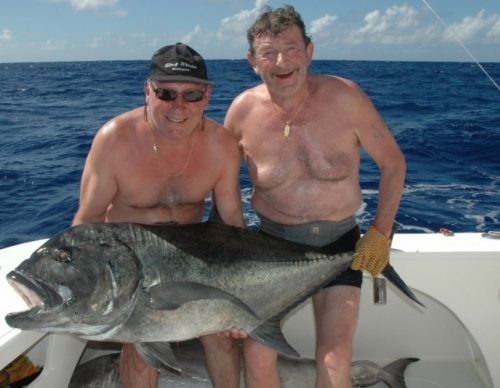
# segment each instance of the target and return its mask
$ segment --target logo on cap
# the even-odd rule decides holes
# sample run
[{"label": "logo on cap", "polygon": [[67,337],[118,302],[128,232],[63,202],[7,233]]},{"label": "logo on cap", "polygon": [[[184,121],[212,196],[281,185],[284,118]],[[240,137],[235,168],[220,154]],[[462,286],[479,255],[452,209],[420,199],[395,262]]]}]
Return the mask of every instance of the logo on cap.
[{"label": "logo on cap", "polygon": [[213,82],[208,80],[206,64],[200,54],[190,47],[181,43],[174,44],[163,47],[156,51],[151,60],[149,78],[153,80],[177,82],[191,82],[209,84]]}]

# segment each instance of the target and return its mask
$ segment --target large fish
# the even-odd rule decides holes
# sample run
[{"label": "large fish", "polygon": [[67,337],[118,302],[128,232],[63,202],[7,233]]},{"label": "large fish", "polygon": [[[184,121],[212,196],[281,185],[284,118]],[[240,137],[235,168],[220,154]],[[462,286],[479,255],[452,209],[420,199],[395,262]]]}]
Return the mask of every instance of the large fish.
[{"label": "large fish", "polygon": [[[174,354],[182,368],[182,374],[176,373],[166,368],[161,368],[159,377],[158,388],[174,387],[179,388],[213,388],[212,384],[205,366],[205,356],[201,345],[197,339],[180,343],[173,347]],[[378,365],[372,361],[366,360],[358,360],[353,362],[351,366],[351,379],[353,387],[370,387],[376,384],[383,384],[391,388],[407,388],[404,375],[408,365],[419,360],[418,358],[401,358],[384,367]],[[118,365],[118,354],[114,353],[95,358],[78,366],[75,370],[68,388],[120,388]],[[282,388],[295,388],[314,387],[316,372],[315,360],[309,359],[303,359],[297,360],[279,356],[278,361],[278,366]],[[244,386],[244,374],[242,369],[240,380],[240,386]]]},{"label": "large fish", "polygon": [[[351,264],[352,252],[328,255],[309,247],[275,238],[253,231],[215,223],[205,223],[185,225],[145,225],[129,223],[101,223],[75,226],[63,231],[51,238],[7,276],[9,282],[27,302],[31,310],[8,314],[5,319],[10,326],[26,330],[71,333],[86,339],[131,343],[140,343],[156,341],[181,341],[237,327],[243,329],[254,339],[289,357],[300,356],[286,341],[281,330],[281,320],[289,311],[328,283]],[[389,276],[406,294],[417,300],[389,265]]]}]

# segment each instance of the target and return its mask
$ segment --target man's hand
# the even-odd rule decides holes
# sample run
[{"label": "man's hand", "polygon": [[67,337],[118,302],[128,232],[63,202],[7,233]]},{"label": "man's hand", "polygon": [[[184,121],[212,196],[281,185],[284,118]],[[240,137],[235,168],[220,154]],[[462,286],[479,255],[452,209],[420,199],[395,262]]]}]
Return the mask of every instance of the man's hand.
[{"label": "man's hand", "polygon": [[354,253],[351,268],[355,270],[365,270],[371,273],[374,277],[380,274],[387,264],[389,260],[389,255],[391,240],[386,237],[382,234],[372,225],[368,229],[364,236],[357,242]]}]

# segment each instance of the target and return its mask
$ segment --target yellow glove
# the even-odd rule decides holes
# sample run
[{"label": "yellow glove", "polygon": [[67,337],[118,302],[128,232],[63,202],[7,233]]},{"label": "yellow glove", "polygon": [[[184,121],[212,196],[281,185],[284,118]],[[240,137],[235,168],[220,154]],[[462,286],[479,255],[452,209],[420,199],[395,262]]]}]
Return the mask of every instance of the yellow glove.
[{"label": "yellow glove", "polygon": [[372,276],[376,276],[380,274],[387,264],[389,260],[389,255],[391,240],[386,237],[382,234],[372,225],[368,229],[364,236],[357,242],[351,266],[352,270],[360,270],[364,269],[372,274]]}]

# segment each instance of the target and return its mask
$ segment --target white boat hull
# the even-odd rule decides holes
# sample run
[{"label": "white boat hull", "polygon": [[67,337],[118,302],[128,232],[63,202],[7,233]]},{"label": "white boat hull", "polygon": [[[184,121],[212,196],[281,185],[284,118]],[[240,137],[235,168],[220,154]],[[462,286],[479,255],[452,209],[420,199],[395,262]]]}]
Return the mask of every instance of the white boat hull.
[{"label": "white boat hull", "polygon": [[[406,380],[409,388],[451,387],[456,388],[487,388],[500,387],[500,337],[498,333],[500,322],[500,240],[484,238],[480,233],[463,233],[450,236],[439,234],[396,234],[392,245],[391,262],[401,276],[426,306],[422,308],[410,301],[391,285],[387,286],[386,303],[374,304],[373,281],[369,276],[364,278],[360,318],[354,342],[354,360],[370,360],[382,365],[403,357],[418,357],[420,361],[411,365],[406,372]],[[30,387],[66,387],[86,342],[73,337],[21,331],[9,327],[3,318],[6,313],[25,309],[25,304],[4,279],[6,275],[45,241],[40,240],[0,250],[0,291],[4,300],[0,308],[0,370],[19,355],[28,351],[34,362],[45,365],[44,371]],[[285,334],[291,344],[305,357],[314,357],[315,339],[311,304],[309,300],[289,315],[284,325]]]}]

